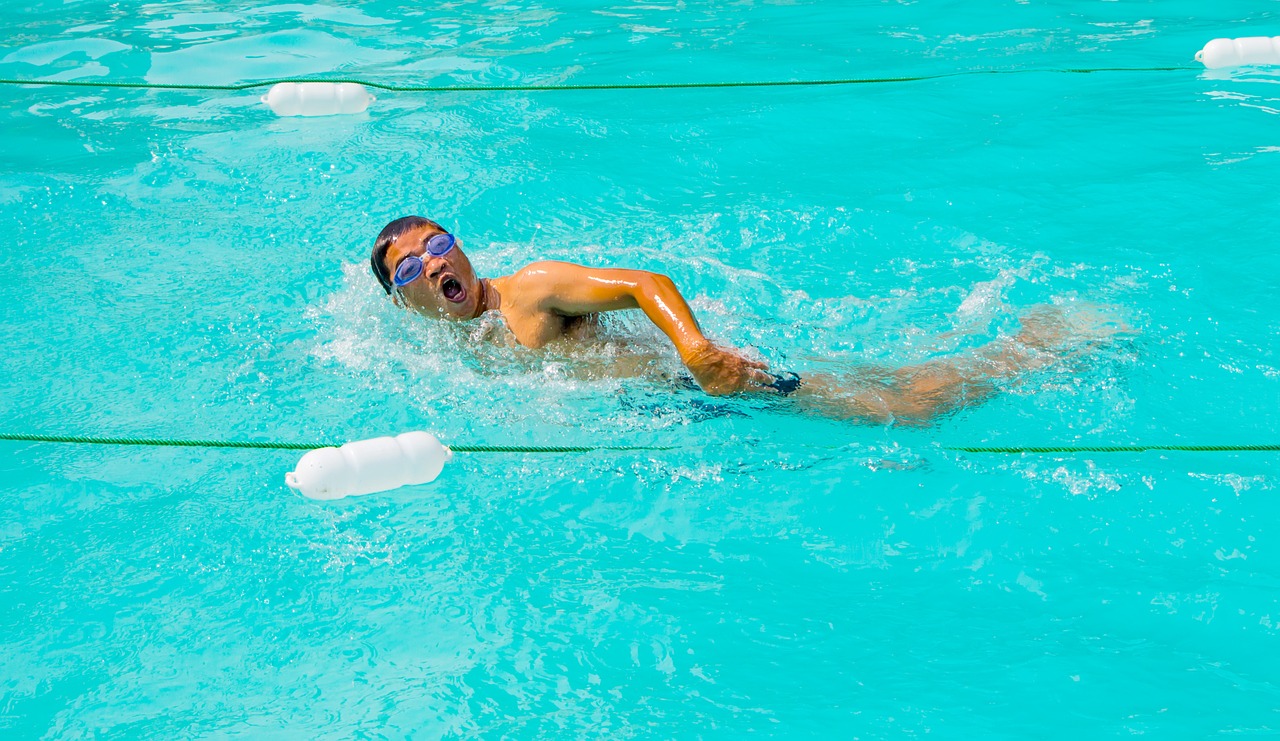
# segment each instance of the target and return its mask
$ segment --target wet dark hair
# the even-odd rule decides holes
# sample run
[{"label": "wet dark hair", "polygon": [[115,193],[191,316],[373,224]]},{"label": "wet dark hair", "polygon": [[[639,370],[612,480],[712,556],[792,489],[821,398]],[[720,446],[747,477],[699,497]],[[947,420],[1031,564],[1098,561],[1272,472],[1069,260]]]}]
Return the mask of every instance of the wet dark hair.
[{"label": "wet dark hair", "polygon": [[425,226],[431,227],[442,232],[447,231],[437,223],[429,219],[418,216],[406,216],[394,220],[387,224],[380,232],[375,241],[370,260],[372,270],[382,287],[389,295],[392,291],[393,287],[390,271],[385,262],[386,254],[391,244],[405,232]]}]

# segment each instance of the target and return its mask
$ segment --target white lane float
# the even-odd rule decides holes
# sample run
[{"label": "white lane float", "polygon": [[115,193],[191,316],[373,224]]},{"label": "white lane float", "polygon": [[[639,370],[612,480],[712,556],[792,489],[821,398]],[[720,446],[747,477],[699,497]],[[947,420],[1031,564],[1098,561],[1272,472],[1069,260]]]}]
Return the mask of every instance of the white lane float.
[{"label": "white lane float", "polygon": [[286,484],[311,499],[332,500],[390,490],[404,486],[429,483],[439,476],[445,464],[452,459],[452,451],[433,435],[423,431],[413,431],[393,437],[388,436],[346,443],[340,447],[327,447],[310,450],[302,456],[293,472],[286,474]]},{"label": "white lane float", "polygon": [[1225,38],[1214,39],[1195,55],[1196,61],[1201,61],[1208,69],[1215,69],[1242,66],[1265,65],[1280,65],[1280,36],[1275,37],[1249,37],[1233,39]]},{"label": "white lane float", "polygon": [[303,82],[276,83],[260,100],[268,105],[278,116],[321,116],[357,114],[365,111],[374,98],[363,85],[357,83]]}]

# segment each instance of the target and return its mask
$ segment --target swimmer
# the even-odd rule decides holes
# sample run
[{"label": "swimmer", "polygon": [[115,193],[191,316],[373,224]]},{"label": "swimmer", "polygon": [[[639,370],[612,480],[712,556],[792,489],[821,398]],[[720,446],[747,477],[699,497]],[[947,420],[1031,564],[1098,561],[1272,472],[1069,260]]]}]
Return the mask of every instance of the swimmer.
[{"label": "swimmer", "polygon": [[474,320],[487,312],[498,312],[516,343],[533,349],[559,342],[587,339],[599,313],[639,308],[671,342],[695,383],[709,395],[768,394],[793,398],[800,410],[860,422],[921,424],[996,394],[1001,384],[1060,359],[1054,351],[1065,339],[1067,328],[1060,314],[1050,307],[1024,316],[1022,331],[1012,340],[992,342],[968,356],[895,369],[865,369],[854,376],[773,374],[765,364],[705,338],[686,300],[669,277],[644,270],[594,268],[558,261],[536,261],[505,277],[479,278],[464,252],[461,241],[432,220],[411,215],[391,222],[376,237],[370,264],[381,286],[399,305],[428,316],[460,321]]}]

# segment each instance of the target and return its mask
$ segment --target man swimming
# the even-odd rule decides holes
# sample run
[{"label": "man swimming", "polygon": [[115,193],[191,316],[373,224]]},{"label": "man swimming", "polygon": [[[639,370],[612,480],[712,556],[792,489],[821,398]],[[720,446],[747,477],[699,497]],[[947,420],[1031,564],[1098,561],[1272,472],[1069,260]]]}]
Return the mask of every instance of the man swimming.
[{"label": "man swimming", "polygon": [[381,286],[398,304],[432,317],[461,321],[476,319],[486,312],[498,312],[517,344],[538,349],[558,340],[585,338],[598,313],[639,308],[670,340],[695,383],[709,395],[764,394],[792,396],[801,409],[852,421],[921,423],[994,395],[999,384],[1056,360],[1047,350],[1060,339],[1061,326],[1050,317],[1026,316],[1017,339],[990,343],[964,358],[937,360],[893,370],[865,369],[854,378],[839,378],[830,374],[774,375],[766,365],[705,338],[686,300],[668,277],[643,270],[587,267],[559,261],[536,261],[505,277],[479,278],[461,247],[461,241],[430,219],[409,215],[390,222],[376,237],[370,265]]}]

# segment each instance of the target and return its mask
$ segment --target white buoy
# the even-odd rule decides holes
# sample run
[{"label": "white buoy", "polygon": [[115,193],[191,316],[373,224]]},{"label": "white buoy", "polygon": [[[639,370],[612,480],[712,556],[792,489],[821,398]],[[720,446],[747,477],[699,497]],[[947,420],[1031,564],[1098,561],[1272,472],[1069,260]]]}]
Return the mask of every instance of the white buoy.
[{"label": "white buoy", "polygon": [[1235,39],[1221,38],[1210,41],[1203,49],[1196,53],[1195,59],[1211,69],[1251,65],[1280,65],[1280,37],[1248,37]]},{"label": "white buoy", "polygon": [[410,485],[429,483],[439,476],[445,463],[452,459],[452,451],[428,432],[415,431],[392,437],[382,437],[312,450],[303,455],[294,471],[286,474],[286,484],[311,499],[330,500],[373,493]]},{"label": "white buoy", "polygon": [[361,113],[367,109],[370,102],[375,99],[364,86],[357,83],[304,82],[298,83],[286,83],[275,84],[262,99],[278,116],[323,116]]}]

